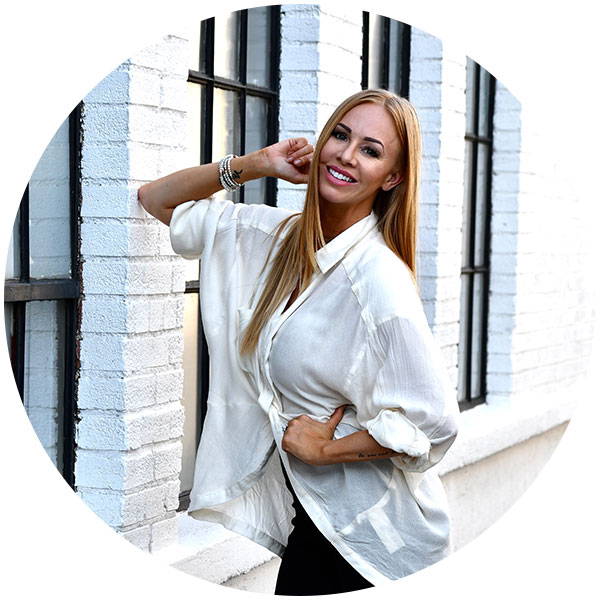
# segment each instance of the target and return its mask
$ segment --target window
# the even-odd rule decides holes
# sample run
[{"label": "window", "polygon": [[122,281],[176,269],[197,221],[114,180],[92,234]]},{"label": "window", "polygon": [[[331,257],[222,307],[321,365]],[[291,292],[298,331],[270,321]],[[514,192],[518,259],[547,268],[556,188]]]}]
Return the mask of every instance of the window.
[{"label": "window", "polygon": [[403,97],[408,98],[409,92],[410,44],[411,30],[410,26],[395,20],[366,12],[363,12],[363,45],[362,68],[362,89],[373,88],[380,88],[387,89],[396,93]]},{"label": "window", "polygon": [[490,270],[490,259],[491,189],[495,79],[479,65],[468,58],[467,62],[465,160],[462,263],[461,276],[461,303],[458,392],[461,409],[466,409],[485,401],[486,387],[487,319]]},{"label": "window", "polygon": [[[278,136],[280,25],[280,6],[268,6],[238,11],[231,14],[202,21],[190,46],[191,51],[188,84],[190,104],[190,160],[198,164],[211,163],[230,153],[241,155],[255,150],[277,141]],[[187,508],[193,479],[194,462],[206,409],[209,362],[208,351],[203,333],[199,308],[199,263],[190,261],[186,275],[184,319],[184,394],[185,417],[181,481],[180,510]],[[236,193],[218,192],[221,196],[237,202],[276,204],[276,179],[263,178],[246,184]]]},{"label": "window", "polygon": [[17,386],[32,425],[44,448],[69,485],[74,488],[74,453],[76,330],[80,288],[78,242],[80,183],[79,171],[80,157],[80,108],[77,107],[56,133],[39,161],[23,196],[15,222],[7,260],[5,279],[5,327],[11,362]]}]

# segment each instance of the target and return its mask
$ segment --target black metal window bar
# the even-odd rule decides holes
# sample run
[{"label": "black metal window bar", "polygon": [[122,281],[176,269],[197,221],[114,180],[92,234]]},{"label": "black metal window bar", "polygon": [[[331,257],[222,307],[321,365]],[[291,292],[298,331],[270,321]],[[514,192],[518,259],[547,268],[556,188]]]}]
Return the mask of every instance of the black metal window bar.
[{"label": "black metal window bar", "polygon": [[494,77],[474,61],[467,58],[467,110],[465,144],[465,189],[463,217],[463,241],[461,279],[461,307],[458,396],[460,408],[464,410],[486,401],[487,330],[489,298],[492,171],[494,99],[496,82]]},{"label": "black metal window bar", "polygon": [[[250,103],[259,98],[266,109],[266,131],[265,144],[275,143],[278,139],[280,38],[280,5],[267,7],[241,10],[231,14],[227,39],[216,36],[216,19],[212,18],[202,21],[200,28],[198,69],[189,69],[188,82],[201,86],[200,105],[200,129],[197,133],[200,139],[200,163],[205,164],[221,159],[221,155],[213,156],[215,145],[221,140],[216,140],[214,135],[215,123],[216,95],[222,92],[234,92],[237,97],[226,124],[228,129],[230,146],[225,151],[239,155],[257,149],[250,147],[248,131],[253,124]],[[197,326],[197,403],[195,430],[195,444],[198,448],[207,407],[209,368],[209,356],[198,303]],[[217,72],[215,54],[231,48],[230,43],[234,47],[231,72],[226,76]],[[273,207],[276,203],[276,178],[267,178],[261,192],[259,201]],[[262,57],[265,61],[267,75],[263,82],[251,81],[250,72],[251,62]],[[186,280],[185,294],[199,294],[199,280]],[[179,510],[185,510],[189,505],[189,490],[182,485]],[[238,191],[232,200],[242,202],[248,201],[247,184]],[[261,48],[252,50],[250,40],[264,41],[265,56]]]},{"label": "black metal window bar", "polygon": [[410,25],[385,17],[367,12],[363,12],[363,31],[362,74],[361,83],[362,89],[373,88],[381,88],[389,90],[405,98],[409,97],[410,58],[411,40],[411,29]]},{"label": "black metal window bar", "polygon": [[6,325],[10,359],[17,387],[24,405],[28,399],[26,395],[27,347],[27,317],[34,301],[54,301],[58,304],[57,318],[59,329],[60,343],[56,345],[60,356],[44,358],[58,365],[58,378],[59,394],[57,406],[57,448],[56,465],[67,483],[74,489],[76,398],[77,334],[80,296],[79,223],[81,188],[80,180],[81,134],[81,105],[77,105],[68,118],[69,139],[69,202],[70,252],[70,276],[59,278],[37,278],[30,275],[30,242],[36,243],[30,236],[30,185],[26,188],[18,211],[14,230],[19,240],[18,256],[19,260],[18,278],[5,279],[4,291],[5,307],[9,309]]}]

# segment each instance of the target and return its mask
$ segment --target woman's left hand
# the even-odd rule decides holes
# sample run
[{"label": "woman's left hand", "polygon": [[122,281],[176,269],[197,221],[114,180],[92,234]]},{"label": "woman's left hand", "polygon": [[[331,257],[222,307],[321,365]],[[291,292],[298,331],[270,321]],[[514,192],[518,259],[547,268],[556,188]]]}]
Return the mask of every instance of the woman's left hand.
[{"label": "woman's left hand", "polygon": [[329,464],[325,457],[323,449],[333,438],[336,427],[343,417],[345,406],[339,406],[332,414],[328,421],[324,423],[314,420],[306,415],[302,415],[289,421],[282,440],[282,448],[304,462],[311,465],[320,465]]}]

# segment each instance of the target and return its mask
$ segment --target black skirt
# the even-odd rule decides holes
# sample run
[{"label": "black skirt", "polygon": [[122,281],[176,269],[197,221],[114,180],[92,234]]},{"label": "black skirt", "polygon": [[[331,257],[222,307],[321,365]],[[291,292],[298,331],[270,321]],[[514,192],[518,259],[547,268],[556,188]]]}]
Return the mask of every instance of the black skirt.
[{"label": "black skirt", "polygon": [[294,527],[289,537],[286,549],[284,551],[276,583],[275,594],[284,595],[299,595],[297,596],[331,594],[354,591],[374,586],[364,578],[352,567],[323,535],[314,524],[302,506],[293,490],[282,463],[286,484],[293,497],[293,506],[296,513],[292,521]]}]

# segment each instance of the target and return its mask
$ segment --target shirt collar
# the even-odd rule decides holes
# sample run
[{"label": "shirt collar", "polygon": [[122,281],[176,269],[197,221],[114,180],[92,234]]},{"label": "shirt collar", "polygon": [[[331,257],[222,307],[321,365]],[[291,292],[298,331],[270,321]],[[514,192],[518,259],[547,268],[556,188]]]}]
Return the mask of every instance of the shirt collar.
[{"label": "shirt collar", "polygon": [[347,252],[366,236],[377,224],[378,218],[372,210],[370,214],[355,223],[339,234],[316,252],[316,260],[321,272],[325,273],[340,260],[345,256]]}]

